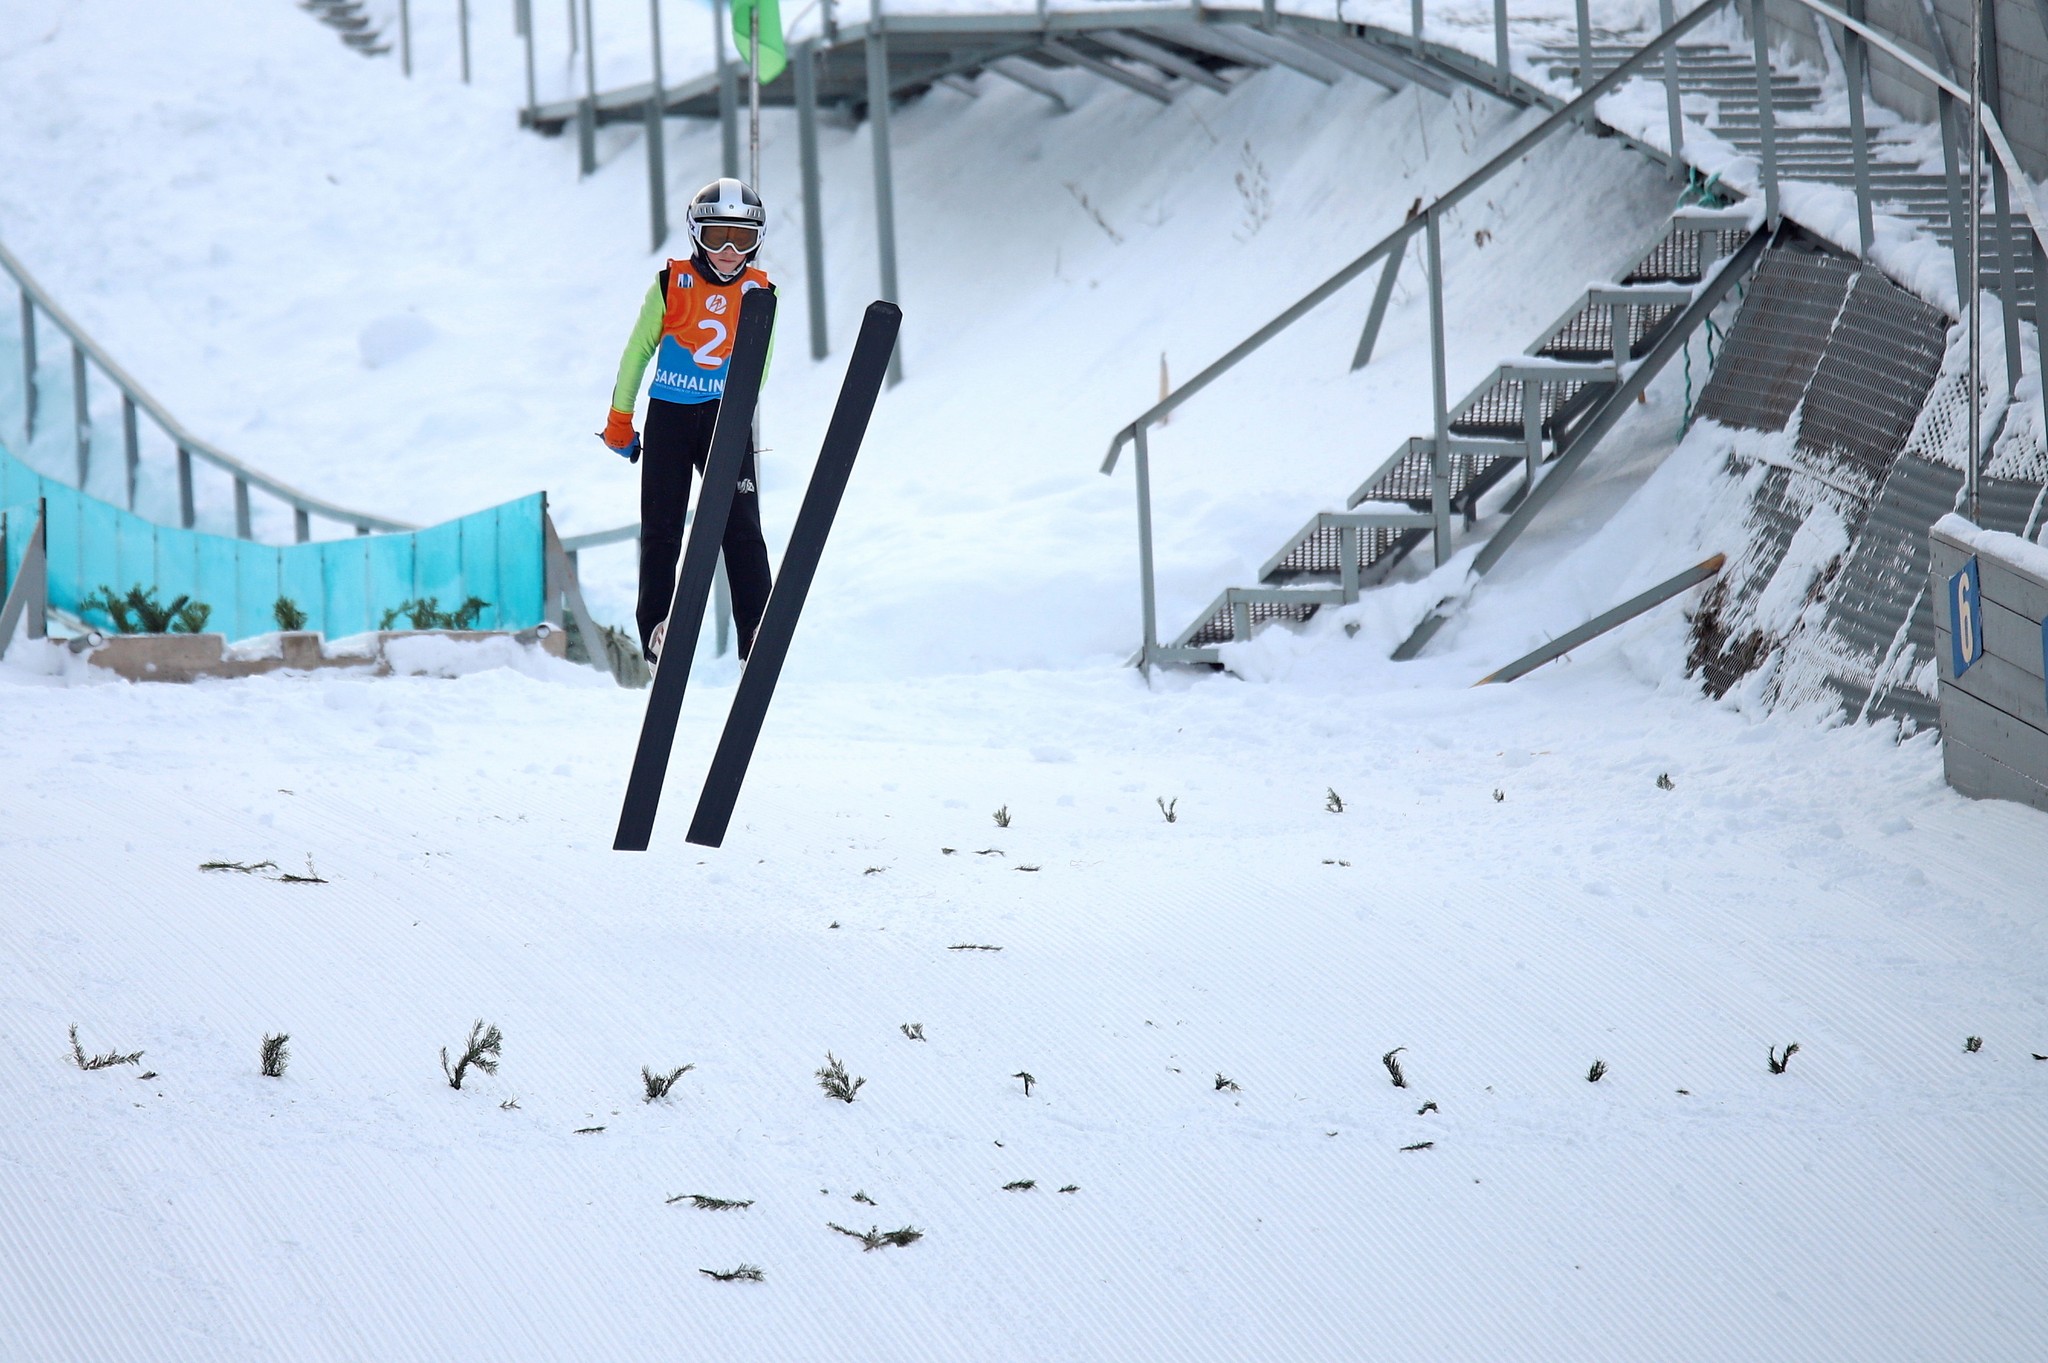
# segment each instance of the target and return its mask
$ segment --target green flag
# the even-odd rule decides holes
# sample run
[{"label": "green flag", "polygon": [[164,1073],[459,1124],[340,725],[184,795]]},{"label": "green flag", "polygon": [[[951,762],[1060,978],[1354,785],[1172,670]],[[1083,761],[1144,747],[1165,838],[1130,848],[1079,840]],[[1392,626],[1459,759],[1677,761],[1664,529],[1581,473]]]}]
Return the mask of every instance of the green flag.
[{"label": "green flag", "polygon": [[744,60],[750,55],[750,26],[754,14],[759,14],[759,65],[756,75],[761,85],[768,85],[781,75],[788,64],[778,0],[733,0],[732,9],[733,29],[737,51]]}]

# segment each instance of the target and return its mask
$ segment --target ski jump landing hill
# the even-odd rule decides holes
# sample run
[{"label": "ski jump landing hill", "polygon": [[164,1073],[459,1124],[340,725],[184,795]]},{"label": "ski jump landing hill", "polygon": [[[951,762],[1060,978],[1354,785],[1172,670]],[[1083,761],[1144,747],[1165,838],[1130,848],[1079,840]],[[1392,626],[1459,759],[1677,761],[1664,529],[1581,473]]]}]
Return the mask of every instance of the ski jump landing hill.
[{"label": "ski jump landing hill", "polygon": [[[1150,5],[902,12],[827,4],[798,19],[788,73],[761,90],[764,104],[797,113],[811,351],[828,350],[817,122],[869,128],[877,273],[884,295],[917,294],[916,274],[898,284],[889,107],[943,86],[976,95],[992,80],[1036,90],[1054,118],[1069,107],[1054,74],[1075,72],[1164,107],[1194,88],[1229,95],[1251,74],[1280,67],[1326,85],[1355,78],[1427,99],[1458,91],[1520,112],[1519,136],[1470,174],[1417,200],[1411,217],[1113,434],[1104,471],[1135,455],[1142,662],[1224,663],[1263,626],[1353,606],[1375,582],[1427,579],[1399,658],[1423,650],[1670,363],[1684,367],[1695,439],[1726,439],[1731,468],[1767,468],[1747,533],[1697,619],[1698,661],[1717,690],[1764,670],[1772,694],[1836,690],[1849,710],[1932,722],[1931,622],[1920,586],[1931,519],[1963,497],[1994,527],[2028,534],[2039,526],[2038,383],[2030,377],[2042,226],[2027,173],[1998,122],[2002,87],[1993,61],[1982,139],[1967,138],[1943,28],[1920,44],[1816,0],[1787,0],[1760,29],[1732,0],[1714,0],[1680,15],[1582,6],[1540,14],[1428,3],[1338,10]],[[1188,442],[1222,399],[1257,408],[1261,389],[1233,369],[1339,295],[1362,315],[1350,367],[1368,367],[1403,273],[1430,297],[1430,423],[1362,464],[1347,496],[1314,513],[1255,569],[1202,604],[1197,570],[1156,581],[1150,460],[1163,423],[1212,385],[1210,400],[1182,412],[1173,440]],[[1459,278],[1472,254],[1445,245],[1462,207],[1549,142],[1588,129],[1664,163],[1680,206],[1611,279],[1592,284],[1516,356],[1475,355],[1446,320],[1446,287],[1513,300],[1514,280]],[[739,70],[719,39],[708,71],[667,82],[658,30],[640,53],[601,43],[586,4],[567,69],[583,88],[544,99],[532,73],[545,28],[524,4],[514,14],[529,59],[522,123],[544,133],[576,132],[589,169],[605,136],[680,119],[719,119],[725,168],[739,169]],[[121,392],[131,488],[136,409],[156,419],[177,446],[181,525],[191,526],[190,460],[197,457],[231,473],[237,536],[251,537],[250,487],[289,506],[297,540],[322,516],[360,532],[400,525],[303,496],[184,433],[19,273],[28,431],[37,420],[34,325],[38,309],[70,337],[79,482],[88,476],[87,368],[98,368]],[[1979,410],[1997,449],[1980,471],[1955,443],[1959,392],[1947,319],[1978,296],[1991,381]],[[346,7],[319,7],[363,49],[412,60],[415,15],[371,43]],[[645,137],[651,225],[664,235],[669,185],[660,136]],[[1932,129],[1868,99],[1865,87],[1917,92],[1940,116]],[[1977,265],[1956,227],[1973,174],[1985,179]],[[2000,6],[1988,54],[2040,43],[2012,32],[2022,11]],[[627,525],[568,537],[568,551],[632,537]],[[1700,338],[1713,379],[1694,405],[1689,391]],[[1833,401],[1844,411],[1831,435],[1807,419]],[[1835,500],[1806,492],[1781,444]],[[652,78],[601,83],[640,60]],[[1808,528],[1823,501],[1840,527]],[[1480,381],[1455,397],[1451,379],[1464,372]],[[1864,313],[1882,298],[1883,327]],[[1190,622],[1162,632],[1160,614]]]}]

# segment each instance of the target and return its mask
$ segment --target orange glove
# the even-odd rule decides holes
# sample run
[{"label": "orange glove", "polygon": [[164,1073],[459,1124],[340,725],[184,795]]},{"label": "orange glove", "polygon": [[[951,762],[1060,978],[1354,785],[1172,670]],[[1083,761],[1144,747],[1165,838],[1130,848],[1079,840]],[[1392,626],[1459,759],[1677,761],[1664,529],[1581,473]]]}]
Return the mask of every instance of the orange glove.
[{"label": "orange glove", "polygon": [[630,411],[624,412],[611,409],[602,436],[605,445],[615,450],[625,450],[634,443],[633,415]]}]

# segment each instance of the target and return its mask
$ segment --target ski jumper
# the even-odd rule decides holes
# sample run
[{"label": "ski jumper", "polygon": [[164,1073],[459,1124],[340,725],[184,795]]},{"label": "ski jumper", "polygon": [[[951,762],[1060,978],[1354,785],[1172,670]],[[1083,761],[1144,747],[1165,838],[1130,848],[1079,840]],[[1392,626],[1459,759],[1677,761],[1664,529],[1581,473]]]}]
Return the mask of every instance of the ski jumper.
[{"label": "ski jumper", "polygon": [[[704,468],[731,358],[741,295],[751,288],[774,288],[765,272],[750,265],[725,285],[695,258],[670,261],[648,291],[621,360],[605,435],[606,443],[620,449],[631,440],[634,402],[650,360],[655,369],[643,436],[639,589],[636,615],[643,650],[671,608],[691,486],[691,470]],[[738,630],[738,656],[747,657],[769,596],[771,573],[761,525],[754,450],[751,435],[721,546]]]}]

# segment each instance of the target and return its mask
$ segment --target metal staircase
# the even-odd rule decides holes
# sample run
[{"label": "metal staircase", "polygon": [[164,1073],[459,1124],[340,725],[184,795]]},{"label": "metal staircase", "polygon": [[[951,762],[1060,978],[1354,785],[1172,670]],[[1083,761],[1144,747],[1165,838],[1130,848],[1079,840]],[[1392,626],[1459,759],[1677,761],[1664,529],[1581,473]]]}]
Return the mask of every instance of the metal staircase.
[{"label": "metal staircase", "polygon": [[[1726,269],[1754,237],[1747,209],[1683,208],[1674,213],[1668,232],[1613,285],[1589,289],[1520,356],[1503,362],[1450,410],[1447,502],[1468,528],[1476,521],[1482,497],[1520,469],[1523,480],[1502,509],[1524,505],[1547,464],[1605,431],[1669,357],[1695,325],[1743,271]],[[1319,511],[1261,567],[1257,586],[1226,588],[1159,656],[1177,661],[1219,663],[1219,645],[1248,638],[1259,625],[1278,620],[1303,622],[1325,606],[1349,604],[1434,534],[1437,461],[1433,436],[1409,437],[1348,496],[1345,511]]]},{"label": "metal staircase", "polygon": [[365,56],[376,56],[388,53],[392,49],[380,30],[375,29],[360,0],[302,0],[299,7],[312,13],[324,24],[336,31],[344,44]]}]

